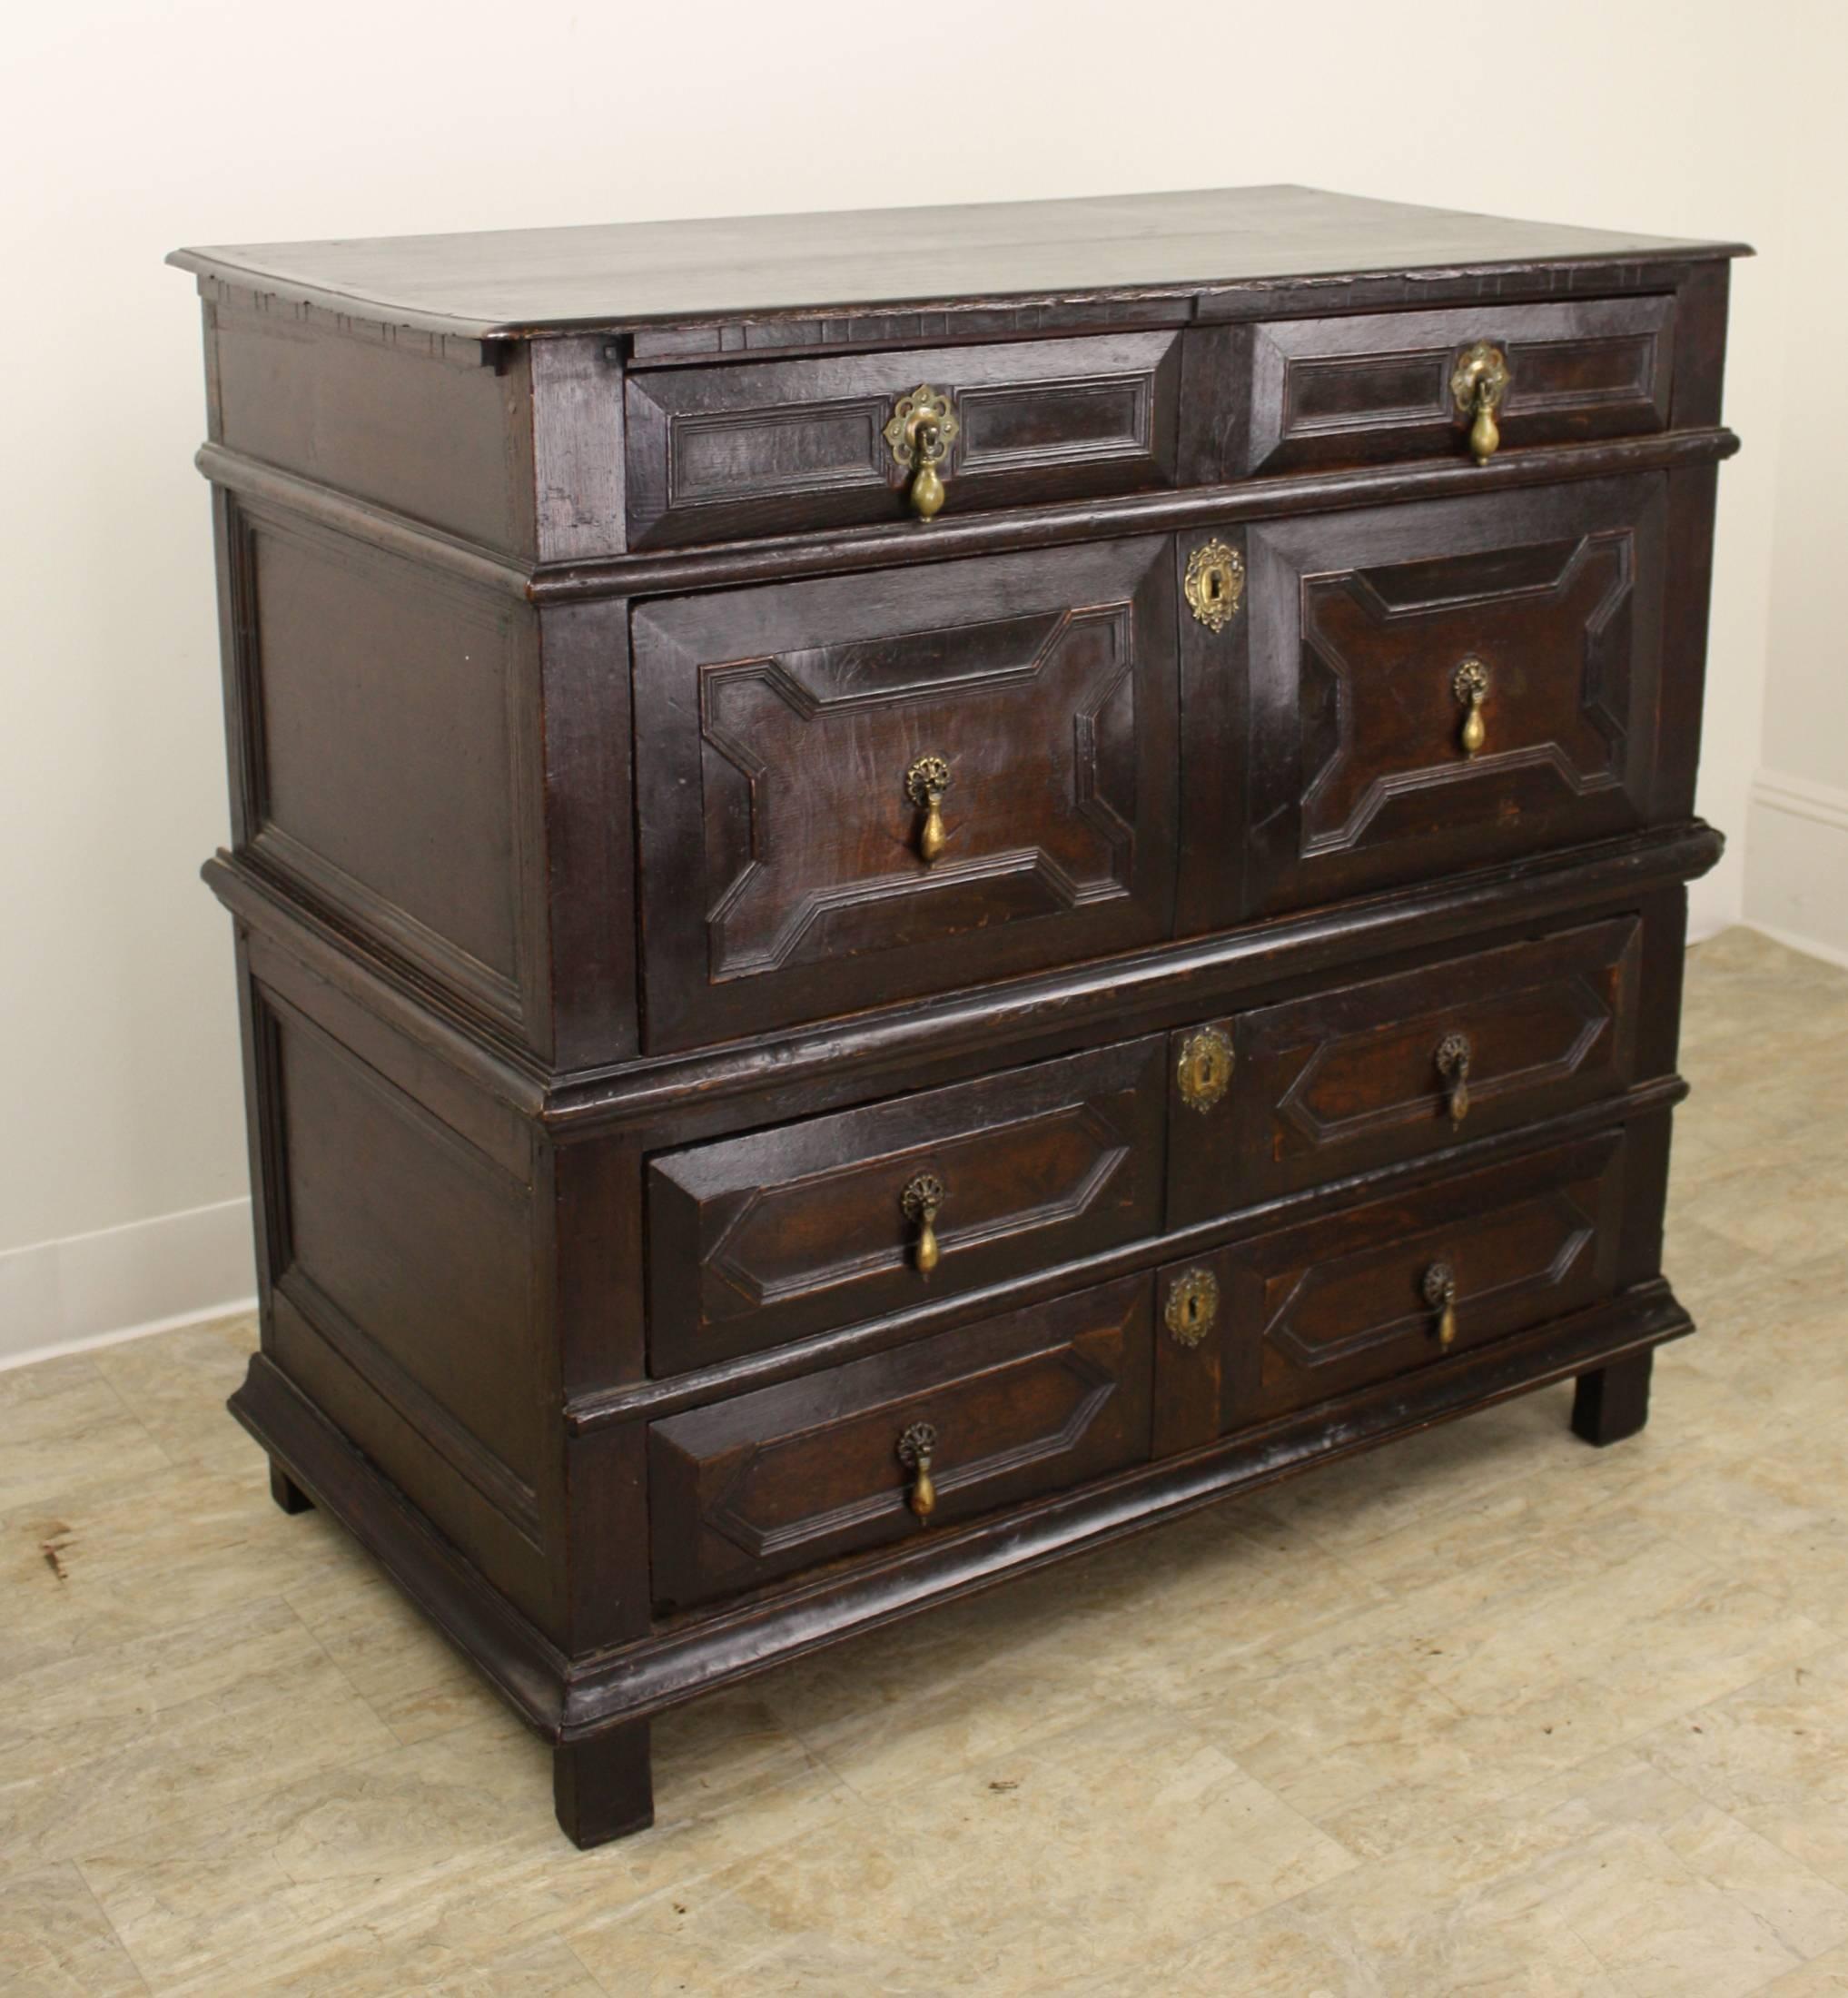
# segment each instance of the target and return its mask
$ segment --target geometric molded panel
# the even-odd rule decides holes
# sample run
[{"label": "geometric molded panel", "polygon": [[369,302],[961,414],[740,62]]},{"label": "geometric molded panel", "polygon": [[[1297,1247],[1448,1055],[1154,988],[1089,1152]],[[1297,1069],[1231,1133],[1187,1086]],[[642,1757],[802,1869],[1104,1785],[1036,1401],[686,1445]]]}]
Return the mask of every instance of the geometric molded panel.
[{"label": "geometric molded panel", "polygon": [[1468,420],[1456,406],[1450,380],[1460,353],[1479,341],[1491,342],[1506,355],[1510,379],[1497,412],[1505,449],[1661,431],[1667,427],[1673,387],[1674,300],[1665,295],[1355,315],[1262,323],[1252,329],[1249,449],[1243,470],[1276,472],[1319,466],[1465,455]]},{"label": "geometric molded panel", "polygon": [[[1281,909],[1480,866],[1526,851],[1609,836],[1645,823],[1651,808],[1661,665],[1666,482],[1659,474],[1253,526],[1249,531],[1252,743],[1245,852],[1254,910]],[[1465,753],[1457,674],[1467,662],[1486,675],[1480,748]]]},{"label": "geometric molded panel", "polygon": [[929,1425],[935,1498],[929,1518],[933,1538],[969,1519],[1146,1459],[1151,1445],[1152,1344],[1150,1277],[1140,1273],[666,1418],[650,1425],[648,1444],[653,1588],[657,1605],[674,1607],[751,1588],[777,1575],[919,1533],[907,1464],[896,1445],[916,1423]]},{"label": "geometric molded panel", "polygon": [[[636,713],[647,1034],[652,1046],[687,1044],[1120,950],[1166,936],[1173,895],[1176,667],[1171,541],[1163,537],[925,565],[875,576],[828,578],[646,605],[633,614]],[[906,775],[924,757],[945,767],[941,848],[926,860],[919,847],[923,816]]]},{"label": "geometric molded panel", "polygon": [[[1223,1251],[1218,1265],[1232,1307],[1222,1392],[1231,1419],[1245,1420],[1283,1413],[1435,1364],[1598,1301],[1614,1283],[1622,1230],[1624,1139],[1611,1133],[1446,1178]],[[1450,1271],[1454,1312],[1447,1342],[1427,1285],[1439,1265]]]},{"label": "geometric molded panel", "polygon": [[[663,1374],[946,1299],[1160,1232],[1164,1038],[1151,1036],[879,1103],[656,1155],[647,1171],[651,1367]],[[938,1259],[928,1273],[917,1268],[918,1224],[905,1190],[926,1176],[939,1185]]]},{"label": "geometric molded panel", "polygon": [[1078,337],[637,370],[625,381],[628,541],[631,549],[905,520],[907,475],[883,435],[897,400],[926,382],[948,400],[957,425],[941,465],[952,513],[1161,487],[1176,482],[1181,334],[1166,329]]}]

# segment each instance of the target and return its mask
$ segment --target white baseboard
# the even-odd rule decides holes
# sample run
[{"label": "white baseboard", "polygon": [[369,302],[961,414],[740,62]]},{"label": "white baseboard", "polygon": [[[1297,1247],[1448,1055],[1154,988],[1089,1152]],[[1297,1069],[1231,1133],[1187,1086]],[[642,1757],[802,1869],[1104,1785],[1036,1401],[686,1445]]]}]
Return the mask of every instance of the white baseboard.
[{"label": "white baseboard", "polygon": [[1778,772],[1760,771],[1751,785],[1745,839],[1744,921],[1789,946],[1836,964],[1848,964],[1848,790]]},{"label": "white baseboard", "polygon": [[250,1201],[242,1198],[78,1236],[0,1251],[0,1370],[253,1307],[254,1271]]}]

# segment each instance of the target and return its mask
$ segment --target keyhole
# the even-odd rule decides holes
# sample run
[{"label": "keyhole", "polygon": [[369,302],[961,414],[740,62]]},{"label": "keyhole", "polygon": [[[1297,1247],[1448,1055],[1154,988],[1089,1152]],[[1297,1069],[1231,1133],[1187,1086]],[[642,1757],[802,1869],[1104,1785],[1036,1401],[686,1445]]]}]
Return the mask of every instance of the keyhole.
[{"label": "keyhole", "polygon": [[1223,588],[1223,579],[1221,573],[1217,569],[1208,571],[1207,581],[1207,593],[1210,601],[1216,602],[1221,598]]},{"label": "keyhole", "polygon": [[1217,1068],[1215,1057],[1209,1053],[1201,1063],[1201,1083],[1202,1087],[1211,1090],[1217,1081]]},{"label": "keyhole", "polygon": [[1198,1323],[1201,1311],[1201,1303],[1197,1295],[1189,1295],[1185,1304],[1185,1313],[1188,1322],[1191,1326]]}]

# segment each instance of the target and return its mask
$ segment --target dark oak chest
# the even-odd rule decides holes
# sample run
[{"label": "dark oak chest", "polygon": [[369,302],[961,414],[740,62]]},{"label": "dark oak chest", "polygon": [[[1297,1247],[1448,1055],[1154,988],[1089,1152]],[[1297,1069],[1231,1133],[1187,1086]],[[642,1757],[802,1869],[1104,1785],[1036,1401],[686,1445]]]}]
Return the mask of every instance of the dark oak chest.
[{"label": "dark oak chest", "polygon": [[278,1499],[339,1517],[555,1745],[560,1819],[585,1844],[648,1821],[647,1716],[707,1686],[1309,1464],[1570,1376],[1579,1434],[1608,1443],[1642,1425],[1653,1348],[1692,1329],[1660,1271],[1686,894],[1721,843],[1693,814],[1721,407],[1729,247],[1614,236],[1270,188],[1160,198],[182,252],[203,292],[234,839],[205,872],[236,920],[262,1301],[262,1350],[232,1408],[272,1458]]}]

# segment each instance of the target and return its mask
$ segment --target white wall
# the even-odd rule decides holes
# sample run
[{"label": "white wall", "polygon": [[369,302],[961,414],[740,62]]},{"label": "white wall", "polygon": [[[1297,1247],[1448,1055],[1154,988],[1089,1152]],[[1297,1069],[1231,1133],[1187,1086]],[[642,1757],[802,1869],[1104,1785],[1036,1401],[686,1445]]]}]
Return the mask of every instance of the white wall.
[{"label": "white wall", "polygon": [[[1173,0],[946,0],[924,8],[837,0],[650,9],[455,0],[432,5],[63,2],[15,14],[0,113],[8,363],[0,822],[5,1134],[0,1152],[0,1350],[209,1305],[250,1285],[239,1202],[245,1189],[228,925],[194,875],[225,828],[206,492],[189,464],[203,429],[196,310],[189,282],[159,261],[176,243],[1298,181],[1384,196],[1593,224],[1756,241],[1764,258],[1738,268],[1729,414],[1749,447],[1724,473],[1704,811],[1737,835],[1758,758],[1789,263],[1784,249],[1816,223],[1784,211],[1792,121],[1781,93],[1813,52],[1771,20],[1812,12],[1806,0],[1759,8],[1753,35],[1723,0],[1567,0],[1500,25],[1404,0],[1324,0],[1313,9]],[[1703,929],[1739,913],[1737,847],[1696,895]],[[1819,317],[1820,349],[1833,367],[1839,315]]]},{"label": "white wall", "polygon": [[1848,548],[1848,510],[1837,469],[1840,440],[1848,431],[1848,371],[1832,359],[1830,330],[1848,313],[1848,172],[1841,126],[1843,95],[1848,88],[1848,9],[1818,2],[1804,9],[1804,61],[1794,67],[1782,234],[1803,274],[1793,277],[1781,331],[1784,389],[1778,440],[1771,608],[1762,752],[1745,826],[1745,913],[1750,920],[1799,945],[1848,964],[1848,604],[1844,604],[1842,565]]}]

